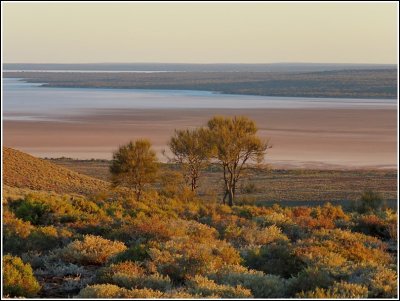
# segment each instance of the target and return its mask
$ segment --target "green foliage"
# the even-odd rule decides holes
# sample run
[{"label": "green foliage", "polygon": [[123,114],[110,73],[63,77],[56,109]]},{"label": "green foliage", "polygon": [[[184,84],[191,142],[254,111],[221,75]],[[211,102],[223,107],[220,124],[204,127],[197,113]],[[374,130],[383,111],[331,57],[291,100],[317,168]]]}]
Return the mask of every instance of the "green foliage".
[{"label": "green foliage", "polygon": [[40,224],[44,224],[49,219],[48,215],[50,211],[48,205],[36,200],[32,196],[28,196],[23,200],[21,201],[15,209],[15,214],[17,217],[36,225]]},{"label": "green foliage", "polygon": [[259,270],[269,274],[278,275],[285,278],[288,278],[298,273],[302,269],[304,265],[294,253],[294,249],[290,242],[284,241],[278,241],[259,247],[251,248],[242,253],[246,266],[252,269]]},{"label": "green foliage", "polygon": [[118,254],[113,258],[112,257],[112,262],[116,263],[126,261],[144,261],[149,258],[148,250],[148,246],[144,244],[140,243],[136,243],[128,248],[128,249]]},{"label": "green foliage", "polygon": [[136,194],[137,200],[139,200],[144,188],[146,185],[155,181],[158,169],[158,164],[156,154],[151,148],[151,143],[147,140],[141,139],[134,142],[132,141],[125,145],[120,147],[113,155],[113,159],[110,167],[110,171],[112,175],[112,181],[114,185],[120,185],[129,187],[134,189]]},{"label": "green foliage", "polygon": [[186,183],[189,185],[191,190],[194,191],[198,188],[198,179],[199,179],[201,170],[206,166],[211,156],[212,149],[208,142],[208,132],[202,128],[190,130],[189,129],[183,130],[175,130],[174,134],[168,144],[171,151],[174,156],[173,161],[179,163],[183,171]]},{"label": "green foliage", "polygon": [[33,274],[31,266],[29,264],[25,264],[19,257],[15,257],[10,255],[3,255],[3,292],[4,296],[17,297],[35,297],[40,290],[40,286]]}]

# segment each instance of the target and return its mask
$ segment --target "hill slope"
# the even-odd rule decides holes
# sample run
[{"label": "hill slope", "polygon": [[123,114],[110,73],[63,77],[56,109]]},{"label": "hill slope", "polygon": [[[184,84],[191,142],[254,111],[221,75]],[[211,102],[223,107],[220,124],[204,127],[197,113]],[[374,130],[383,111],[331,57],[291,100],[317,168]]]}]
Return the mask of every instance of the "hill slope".
[{"label": "hill slope", "polygon": [[108,188],[109,184],[107,182],[92,178],[56,165],[14,149],[3,147],[3,184],[8,186],[38,190],[54,191],[60,193],[68,193],[89,194],[97,192]]}]

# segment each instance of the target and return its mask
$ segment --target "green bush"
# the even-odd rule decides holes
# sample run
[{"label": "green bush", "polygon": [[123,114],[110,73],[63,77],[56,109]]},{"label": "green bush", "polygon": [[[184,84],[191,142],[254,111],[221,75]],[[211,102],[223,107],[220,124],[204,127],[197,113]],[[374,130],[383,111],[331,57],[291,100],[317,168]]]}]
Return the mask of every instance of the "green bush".
[{"label": "green bush", "polygon": [[360,199],[355,202],[354,202],[353,206],[356,211],[362,214],[367,213],[372,213],[383,209],[386,208],[386,203],[381,194],[373,191],[372,190],[368,190],[363,192],[360,198]]},{"label": "green bush", "polygon": [[308,267],[298,273],[298,275],[289,279],[288,284],[288,289],[291,295],[293,295],[297,293],[315,290],[316,288],[320,288],[325,289],[332,285],[334,283],[335,279],[327,269],[321,269],[317,267]]},{"label": "green bush", "polygon": [[48,205],[41,202],[30,197],[26,197],[25,199],[21,201],[15,209],[15,215],[25,221],[28,221],[34,225],[45,224],[49,222],[50,209]]},{"label": "green bush", "polygon": [[113,258],[112,257],[112,262],[116,263],[126,261],[144,261],[150,258],[148,252],[149,248],[146,244],[136,243],[130,247],[126,250],[118,254]]},{"label": "green bush", "polygon": [[303,262],[299,260],[297,256],[294,254],[292,244],[286,241],[280,241],[259,247],[251,248],[241,253],[246,266],[252,269],[258,270],[268,274],[278,275],[282,277],[287,278],[297,274],[304,266]]},{"label": "green bush", "polygon": [[17,297],[35,297],[40,290],[40,286],[33,274],[31,266],[29,264],[25,264],[21,259],[21,258],[9,255],[5,255],[3,258],[3,292],[4,296]]}]

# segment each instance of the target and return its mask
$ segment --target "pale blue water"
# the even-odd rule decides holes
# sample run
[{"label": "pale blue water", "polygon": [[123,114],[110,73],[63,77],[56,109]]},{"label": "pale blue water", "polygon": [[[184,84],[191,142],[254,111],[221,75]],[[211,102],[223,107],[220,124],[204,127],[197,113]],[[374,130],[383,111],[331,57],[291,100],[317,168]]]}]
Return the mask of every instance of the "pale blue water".
[{"label": "pale blue water", "polygon": [[73,88],[54,88],[42,87],[38,84],[27,83],[15,78],[4,78],[3,83],[3,119],[8,120],[54,120],[67,119],[71,116],[79,114],[88,114],[97,109],[149,109],[206,108],[210,109],[225,108],[245,109],[268,108],[329,108],[336,109],[340,108],[397,109],[397,99],[360,99],[326,98],[278,97],[255,96],[222,94],[204,91],[158,90],[126,89]]}]

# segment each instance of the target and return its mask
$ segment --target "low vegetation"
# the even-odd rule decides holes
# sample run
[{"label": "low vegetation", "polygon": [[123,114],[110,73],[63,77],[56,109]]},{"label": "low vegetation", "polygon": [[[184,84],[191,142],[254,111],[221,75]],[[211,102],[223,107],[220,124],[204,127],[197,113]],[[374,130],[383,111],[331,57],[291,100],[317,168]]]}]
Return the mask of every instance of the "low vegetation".
[{"label": "low vegetation", "polygon": [[[302,297],[393,297],[397,295],[396,250],[397,235],[391,229],[397,225],[397,214],[388,208],[367,213],[345,212],[340,207],[327,204],[321,207],[263,207],[236,205],[231,207],[221,204],[219,200],[202,200],[196,197],[188,201],[163,196],[151,191],[145,192],[139,202],[136,197],[110,194],[105,196],[82,197],[76,202],[71,202],[70,195],[58,195],[53,193],[24,191],[20,189],[16,194],[5,194],[3,222],[4,228],[4,258],[14,263],[5,266],[7,294],[21,296],[96,297],[102,298],[117,297],[191,298],[195,297],[216,298],[244,297],[273,298]],[[30,212],[23,211],[16,215],[21,200],[35,200],[36,204],[49,208],[51,226],[45,218],[32,223]],[[20,287],[15,281],[22,278],[13,276],[12,266],[24,265],[23,284],[30,287]],[[64,217],[68,202],[68,218]],[[375,221],[366,225],[366,219]]]},{"label": "low vegetation", "polygon": [[[128,187],[78,194],[5,186],[3,193],[3,277],[4,295],[13,297],[146,298],[397,298],[397,211],[387,207],[383,196],[372,191],[365,191],[347,208],[327,202],[318,206],[265,206],[237,201],[224,204],[220,198],[226,191],[226,186],[220,186],[221,195],[201,195],[181,176],[171,176],[181,174],[179,169],[170,172],[170,178],[152,177],[157,168],[146,169],[147,164],[156,167],[149,142],[137,141],[120,148],[127,159],[121,160],[117,154],[114,159],[118,162],[115,175],[129,177],[139,170],[144,177],[150,176],[157,181],[153,186],[142,187],[139,198],[136,189],[128,189],[135,182],[115,182]],[[264,152],[266,144],[260,144],[253,128],[245,140],[253,150]],[[215,139],[207,139],[210,143],[210,160],[216,160],[217,167],[222,161],[215,154]],[[228,118],[216,120],[224,124],[236,121]],[[58,166],[45,162],[58,175]],[[219,175],[224,182],[223,171],[220,167]],[[16,155],[21,157],[20,152],[8,152]],[[27,181],[36,174],[27,175]],[[252,122],[242,119],[251,127]]]}]

